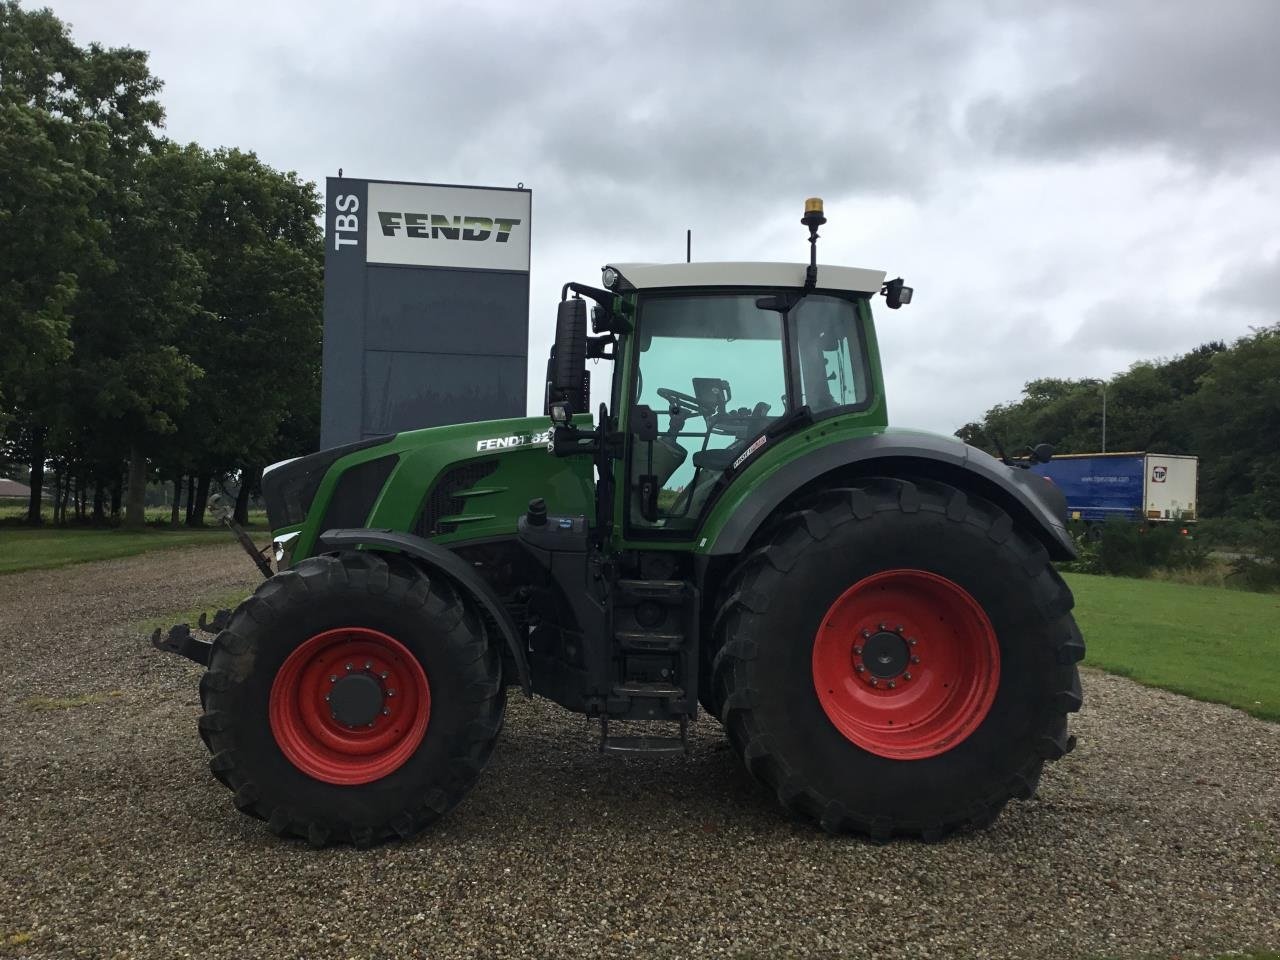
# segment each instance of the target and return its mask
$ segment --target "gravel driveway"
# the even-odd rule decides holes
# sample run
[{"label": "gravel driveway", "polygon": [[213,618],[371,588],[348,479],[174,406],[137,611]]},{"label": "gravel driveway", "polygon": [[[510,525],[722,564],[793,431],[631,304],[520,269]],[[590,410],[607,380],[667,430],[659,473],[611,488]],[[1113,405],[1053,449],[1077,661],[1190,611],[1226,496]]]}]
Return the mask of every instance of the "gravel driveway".
[{"label": "gravel driveway", "polygon": [[[135,624],[254,581],[255,573],[236,546],[175,551],[0,578],[0,957],[563,957],[1166,956],[1248,947],[1280,947],[1280,727],[1090,671],[1085,674],[1086,707],[1074,724],[1081,745],[1047,770],[1037,800],[1012,804],[994,829],[933,846],[833,838],[785,820],[739,767],[715,721],[699,721],[689,759],[619,760],[595,754],[595,728],[549,704],[513,696],[502,740],[476,791],[437,828],[413,841],[367,851],[311,849],[279,840],[233,810],[228,793],[211,778],[196,730],[198,667],[151,651]],[[41,698],[87,698],[83,705],[50,708]]]}]

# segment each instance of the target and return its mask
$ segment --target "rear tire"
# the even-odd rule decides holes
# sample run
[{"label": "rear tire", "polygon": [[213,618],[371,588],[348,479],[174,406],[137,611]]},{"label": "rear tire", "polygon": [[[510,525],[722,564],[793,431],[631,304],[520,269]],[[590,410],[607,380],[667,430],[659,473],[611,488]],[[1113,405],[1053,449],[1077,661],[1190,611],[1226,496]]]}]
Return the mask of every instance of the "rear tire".
[{"label": "rear tire", "polygon": [[[201,734],[212,755],[211,770],[234,794],[237,809],[263,820],[279,835],[305,838],[315,846],[348,842],[360,846],[412,836],[455,806],[475,782],[491,752],[501,726],[505,704],[499,656],[475,611],[444,576],[431,578],[402,558],[363,551],[308,559],[263,583],[236,611],[213,645],[209,667],[201,682]],[[354,673],[330,716],[328,685]]]},{"label": "rear tire", "polygon": [[[1008,799],[1033,796],[1044,761],[1059,758],[1073,747],[1065,717],[1082,703],[1076,663],[1083,657],[1083,641],[1070,613],[1074,601],[1042,545],[997,507],[940,482],[869,479],[855,487],[826,491],[777,523],[764,542],[745,557],[734,577],[735,585],[717,617],[719,650],[714,667],[715,698],[730,740],[753,776],[774,792],[783,806],[833,832],[860,832],[880,841],[903,835],[935,841],[960,828],[993,823]],[[860,646],[869,635],[888,655],[874,676]]]}]

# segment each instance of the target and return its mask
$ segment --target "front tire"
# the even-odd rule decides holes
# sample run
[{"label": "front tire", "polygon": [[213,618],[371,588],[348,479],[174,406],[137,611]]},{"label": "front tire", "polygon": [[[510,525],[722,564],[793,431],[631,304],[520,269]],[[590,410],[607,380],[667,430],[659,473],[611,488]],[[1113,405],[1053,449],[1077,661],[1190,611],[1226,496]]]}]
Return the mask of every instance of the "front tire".
[{"label": "front tire", "polygon": [[996,506],[941,482],[869,479],[852,488],[827,491],[775,525],[766,541],[745,557],[721,614],[713,682],[729,739],[752,774],[775,793],[785,807],[833,832],[859,832],[881,841],[904,835],[935,841],[960,828],[992,823],[1009,798],[1033,795],[1044,763],[1071,750],[1066,715],[1080,707],[1081,692],[1076,665],[1085,648],[1070,613],[1073,598],[1040,544]]},{"label": "front tire", "polygon": [[474,784],[496,741],[506,704],[498,652],[488,641],[481,621],[464,597],[442,576],[431,578],[402,558],[364,551],[311,558],[263,583],[238,609],[214,642],[209,667],[201,682],[201,734],[212,754],[210,766],[216,778],[234,792],[237,809],[266,821],[277,835],[303,837],[316,846],[348,842],[364,847],[393,837],[409,838],[455,806]]}]

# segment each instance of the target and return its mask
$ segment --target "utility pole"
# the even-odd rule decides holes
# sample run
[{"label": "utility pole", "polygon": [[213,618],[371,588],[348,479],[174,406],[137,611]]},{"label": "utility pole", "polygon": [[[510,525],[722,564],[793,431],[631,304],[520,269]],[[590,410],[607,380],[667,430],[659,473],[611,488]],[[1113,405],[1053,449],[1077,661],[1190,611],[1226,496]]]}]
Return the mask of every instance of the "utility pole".
[{"label": "utility pole", "polygon": [[1093,378],[1082,382],[1095,384],[1099,385],[1101,389],[1102,401],[1101,446],[1101,452],[1106,454],[1107,448],[1107,394],[1106,390],[1107,386],[1104,380]]}]

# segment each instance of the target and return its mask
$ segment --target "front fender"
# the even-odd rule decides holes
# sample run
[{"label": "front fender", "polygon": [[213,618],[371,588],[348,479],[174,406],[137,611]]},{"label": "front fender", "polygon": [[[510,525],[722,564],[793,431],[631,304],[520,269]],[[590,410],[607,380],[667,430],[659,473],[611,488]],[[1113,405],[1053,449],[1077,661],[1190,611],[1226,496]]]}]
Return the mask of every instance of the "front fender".
[{"label": "front fender", "polygon": [[1060,491],[1041,476],[1017,467],[1011,467],[978,449],[948,438],[924,433],[893,430],[837,441],[812,449],[776,468],[735,497],[732,486],[714,509],[696,551],[708,555],[730,555],[742,552],[762,523],[792,494],[825,476],[836,472],[904,477],[928,477],[946,482],[994,502],[1025,526],[1043,543],[1053,560],[1068,560],[1076,558],[1075,545],[1065,526],[1066,503]]},{"label": "front fender", "polygon": [[516,665],[521,687],[527,696],[533,694],[527,656],[517,626],[501,600],[467,562],[448,549],[418,536],[382,529],[329,529],[320,536],[319,541],[323,549],[353,549],[361,547],[405,554],[446,576],[461,589],[491,617],[506,641]]}]

